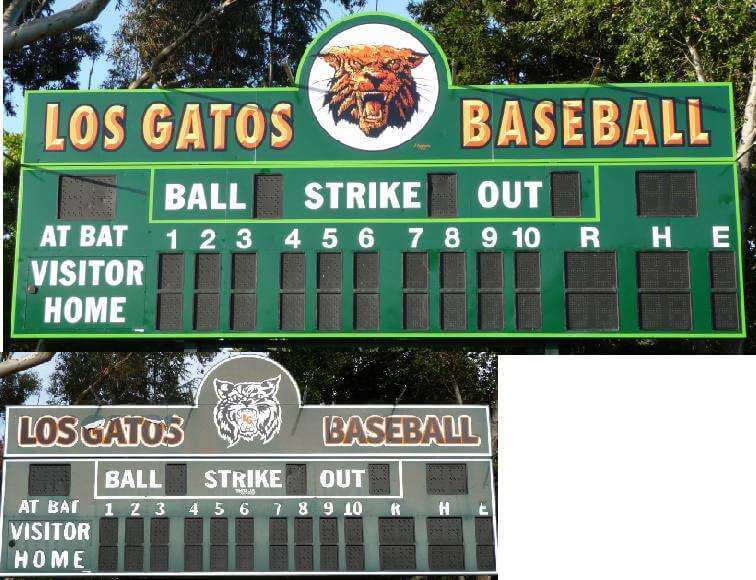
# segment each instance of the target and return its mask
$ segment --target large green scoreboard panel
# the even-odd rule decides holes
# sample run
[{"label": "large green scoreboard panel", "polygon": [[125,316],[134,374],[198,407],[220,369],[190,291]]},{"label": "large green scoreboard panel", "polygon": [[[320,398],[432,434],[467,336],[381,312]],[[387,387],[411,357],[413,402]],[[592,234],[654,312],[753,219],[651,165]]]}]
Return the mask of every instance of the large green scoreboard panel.
[{"label": "large green scoreboard panel", "polygon": [[[731,92],[729,84],[451,86],[446,60],[433,39],[410,22],[378,13],[336,22],[314,41],[299,65],[296,88],[28,92],[13,317],[14,338],[307,338],[694,337],[743,337],[744,325],[740,233]],[[413,50],[412,86],[419,103],[410,122],[371,132],[356,123],[359,110],[381,119],[376,99],[388,99],[387,92],[358,92],[353,119],[341,118],[324,103],[334,85],[334,58],[354,77],[360,74],[356,61],[337,56],[345,44],[373,74],[389,74],[406,55],[379,64],[364,64],[365,45],[353,45],[356,32],[390,50]]]},{"label": "large green scoreboard panel", "polygon": [[205,375],[193,407],[10,407],[8,411],[0,525],[0,570],[8,576],[191,574],[465,574],[496,573],[495,503],[488,407],[468,405],[301,406],[297,385],[284,368],[269,359],[243,354],[223,360]]}]

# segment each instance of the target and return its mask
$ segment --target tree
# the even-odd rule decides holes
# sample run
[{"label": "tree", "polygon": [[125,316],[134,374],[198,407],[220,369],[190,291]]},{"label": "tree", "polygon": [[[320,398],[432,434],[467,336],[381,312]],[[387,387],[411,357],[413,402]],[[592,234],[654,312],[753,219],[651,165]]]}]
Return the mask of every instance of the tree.
[{"label": "tree", "polygon": [[107,5],[110,0],[81,0],[75,5],[70,8],[57,13],[52,13],[49,6],[54,2],[43,0],[4,0],[4,44],[3,48],[5,52],[16,50],[40,40],[71,31],[81,25],[95,20]]},{"label": "tree", "polygon": [[18,358],[12,358],[13,353],[3,352],[0,356],[0,416],[4,417],[6,405],[19,405],[41,389],[41,382],[38,375],[34,371],[20,372],[23,370],[50,360],[53,353],[36,353]]},{"label": "tree", "polygon": [[192,377],[192,365],[203,365],[214,358],[214,354],[197,354],[190,356],[180,353],[158,352],[65,352],[58,355],[54,371],[51,375],[49,393],[54,404],[168,404],[191,403],[197,377]]},{"label": "tree", "polygon": [[[130,0],[110,53],[112,65],[107,86],[113,88],[130,86],[136,88],[154,83],[167,87],[235,87],[289,84],[283,62],[295,66],[312,36],[324,22],[323,0]],[[340,0],[343,6],[350,8],[364,4],[364,0]]]},{"label": "tree", "polygon": [[[21,134],[3,132],[4,155],[3,160],[3,254],[3,332],[5,337],[9,336],[11,316],[11,302],[14,280],[14,266],[17,229],[18,191],[19,187],[21,147],[22,138]],[[36,343],[32,341],[12,341],[8,340],[5,344],[9,351],[36,351]],[[0,364],[0,376],[4,367],[8,367],[13,364],[13,359],[8,358]]]},{"label": "tree", "polygon": [[[15,114],[10,96],[15,86],[25,89],[67,89],[78,88],[77,79],[82,61],[95,58],[101,54],[103,45],[96,25],[79,22],[83,14],[95,18],[108,1],[83,0],[76,7],[57,13],[53,12],[54,0],[32,0],[11,2],[4,0],[5,15],[4,28],[4,103],[6,110],[11,114]],[[94,15],[80,8],[84,3],[89,10],[94,3],[103,5]],[[9,34],[15,39],[11,47],[6,46]],[[18,23],[9,30],[8,18]],[[69,21],[71,10],[78,18]],[[65,22],[67,27],[61,28],[60,22]]]},{"label": "tree", "polygon": [[347,403],[354,404],[377,403],[417,403],[496,404],[496,356],[490,353],[469,353],[461,349],[439,350],[411,348],[382,348],[354,349],[347,351],[326,351],[310,348],[272,350],[270,356],[287,368],[298,382],[306,403]]}]

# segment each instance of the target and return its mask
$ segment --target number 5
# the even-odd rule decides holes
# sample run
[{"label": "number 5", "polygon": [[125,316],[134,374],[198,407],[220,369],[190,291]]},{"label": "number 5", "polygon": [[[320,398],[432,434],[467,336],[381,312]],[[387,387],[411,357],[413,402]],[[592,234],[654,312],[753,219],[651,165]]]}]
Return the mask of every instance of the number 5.
[{"label": "number 5", "polygon": [[337,228],[325,228],[323,235],[323,239],[322,246],[329,249],[337,246],[338,242],[337,235]]}]

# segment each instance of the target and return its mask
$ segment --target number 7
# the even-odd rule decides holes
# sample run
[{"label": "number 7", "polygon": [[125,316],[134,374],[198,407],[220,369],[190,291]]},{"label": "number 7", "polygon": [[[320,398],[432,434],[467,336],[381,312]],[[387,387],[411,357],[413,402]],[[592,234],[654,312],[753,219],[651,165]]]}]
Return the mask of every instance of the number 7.
[{"label": "number 7", "polygon": [[409,233],[414,235],[411,241],[411,248],[417,248],[419,240],[424,230],[423,228],[417,228],[413,227],[408,229]]}]

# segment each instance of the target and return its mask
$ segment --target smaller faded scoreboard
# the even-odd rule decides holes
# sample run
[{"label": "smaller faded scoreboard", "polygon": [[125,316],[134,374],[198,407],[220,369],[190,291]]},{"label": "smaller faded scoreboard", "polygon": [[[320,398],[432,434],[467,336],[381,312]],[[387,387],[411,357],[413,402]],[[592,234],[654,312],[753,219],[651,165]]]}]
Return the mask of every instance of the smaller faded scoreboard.
[{"label": "smaller faded scoreboard", "polygon": [[475,574],[496,572],[496,522],[488,408],[483,406],[301,406],[298,386],[284,368],[267,358],[240,354],[222,361],[205,374],[193,407],[8,407],[0,540],[0,571],[9,576],[36,575],[257,574],[342,573]]},{"label": "smaller faded scoreboard", "polygon": [[727,83],[453,86],[445,56],[432,37],[408,20],[369,12],[334,23],[312,42],[299,64],[294,88],[27,92],[12,331],[16,338],[266,339],[584,337],[744,337],[740,231],[731,88]]}]

